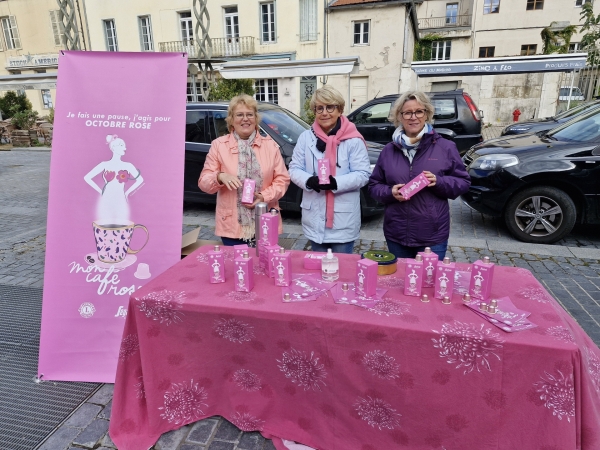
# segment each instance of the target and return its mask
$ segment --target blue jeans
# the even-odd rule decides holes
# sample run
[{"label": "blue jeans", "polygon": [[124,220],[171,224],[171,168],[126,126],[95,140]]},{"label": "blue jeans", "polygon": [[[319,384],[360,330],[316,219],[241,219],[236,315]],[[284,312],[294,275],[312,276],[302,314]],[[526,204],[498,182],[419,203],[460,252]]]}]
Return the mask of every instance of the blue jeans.
[{"label": "blue jeans", "polygon": [[349,242],[345,243],[324,243],[320,244],[312,241],[310,241],[312,251],[319,252],[327,252],[328,249],[331,248],[333,253],[343,253],[352,254],[353,252],[354,241]]},{"label": "blue jeans", "polygon": [[[416,254],[425,250],[425,246],[413,247],[405,246],[396,242],[392,241],[386,239],[388,250],[392,253],[398,258],[415,258]],[[448,241],[439,244],[429,245],[433,253],[437,254],[440,260],[443,260],[447,251]]]},{"label": "blue jeans", "polygon": [[250,247],[255,247],[255,243],[254,239],[250,240],[251,241],[246,241],[242,239],[237,239],[225,237],[221,237],[224,246],[228,246],[241,245],[247,244]]}]

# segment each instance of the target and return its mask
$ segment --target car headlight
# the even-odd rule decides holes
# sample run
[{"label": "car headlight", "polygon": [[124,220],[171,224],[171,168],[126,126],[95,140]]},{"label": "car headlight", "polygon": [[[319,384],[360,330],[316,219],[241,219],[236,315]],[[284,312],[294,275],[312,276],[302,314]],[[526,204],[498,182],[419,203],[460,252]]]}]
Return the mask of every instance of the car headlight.
[{"label": "car headlight", "polygon": [[480,157],[476,159],[470,164],[469,168],[473,169],[489,171],[493,171],[512,166],[516,165],[520,162],[516,156],[507,154],[489,154]]}]

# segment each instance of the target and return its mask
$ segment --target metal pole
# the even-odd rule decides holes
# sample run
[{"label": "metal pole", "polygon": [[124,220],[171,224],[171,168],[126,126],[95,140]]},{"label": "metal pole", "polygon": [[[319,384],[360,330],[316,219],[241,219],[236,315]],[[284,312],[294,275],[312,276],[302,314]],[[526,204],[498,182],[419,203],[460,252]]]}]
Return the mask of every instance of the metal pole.
[{"label": "metal pole", "polygon": [[570,106],[571,97],[574,83],[574,79],[575,69],[572,71],[571,80],[571,85],[569,93],[567,106],[567,110],[569,110]]}]

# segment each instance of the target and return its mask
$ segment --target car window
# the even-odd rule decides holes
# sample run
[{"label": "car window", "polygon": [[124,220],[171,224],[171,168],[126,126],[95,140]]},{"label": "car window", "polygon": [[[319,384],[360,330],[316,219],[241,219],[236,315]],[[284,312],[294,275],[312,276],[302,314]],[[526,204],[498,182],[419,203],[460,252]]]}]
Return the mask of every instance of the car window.
[{"label": "car window", "polygon": [[353,122],[357,124],[384,124],[389,123],[388,117],[389,115],[392,103],[381,103],[370,106],[364,109],[358,113],[354,116]]},{"label": "car window", "polygon": [[445,119],[451,119],[455,118],[456,114],[455,102],[454,99],[433,99],[431,100],[435,110],[433,118],[434,120]]},{"label": "car window", "polygon": [[586,110],[600,106],[600,104],[596,102],[587,103],[576,106],[568,110],[561,113],[556,116],[557,119],[564,119],[572,117]]},{"label": "car window", "polygon": [[186,142],[203,143],[211,143],[206,128],[206,123],[207,111],[201,110],[193,110],[191,111],[186,111],[186,133],[185,138]]},{"label": "car window", "polygon": [[272,135],[274,134],[278,136],[284,141],[294,145],[296,144],[300,134],[309,128],[309,125],[293,114],[281,108],[274,108],[265,107],[259,108],[259,112],[262,118],[260,126]]},{"label": "car window", "polygon": [[225,135],[229,133],[226,121],[227,114],[227,110],[212,110],[212,116],[214,127],[215,132],[216,130],[216,136],[217,138]]},{"label": "car window", "polygon": [[595,141],[600,138],[600,111],[593,109],[589,112],[581,115],[569,122],[552,130],[547,135],[557,140],[563,141],[586,142]]},{"label": "car window", "polygon": [[570,90],[571,92],[571,96],[583,96],[583,94],[579,87],[573,87],[572,90],[568,87],[565,88],[560,88],[559,96],[569,96],[569,92]]}]

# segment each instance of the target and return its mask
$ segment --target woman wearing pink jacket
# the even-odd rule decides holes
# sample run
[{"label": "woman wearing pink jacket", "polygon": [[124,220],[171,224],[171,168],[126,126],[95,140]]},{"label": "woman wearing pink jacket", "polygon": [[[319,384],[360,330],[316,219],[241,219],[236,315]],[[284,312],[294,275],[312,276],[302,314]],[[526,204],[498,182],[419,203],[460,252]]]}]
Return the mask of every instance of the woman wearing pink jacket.
[{"label": "woman wearing pink jacket", "polygon": [[[259,117],[256,100],[245,94],[233,98],[230,102],[226,120],[230,133],[213,141],[198,182],[199,188],[207,193],[217,193],[215,229],[215,235],[220,236],[224,245],[253,244],[255,228],[254,219],[254,207],[259,202],[266,202],[269,209],[274,208],[279,209],[278,201],[285,193],[290,182],[290,178],[277,145],[270,137],[263,137],[258,132]],[[256,184],[254,202],[250,204],[241,204],[243,181],[248,178],[254,180]],[[283,232],[280,218],[279,233]]]}]

